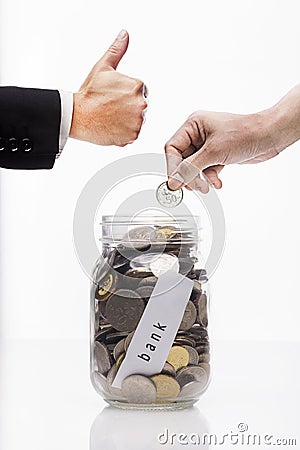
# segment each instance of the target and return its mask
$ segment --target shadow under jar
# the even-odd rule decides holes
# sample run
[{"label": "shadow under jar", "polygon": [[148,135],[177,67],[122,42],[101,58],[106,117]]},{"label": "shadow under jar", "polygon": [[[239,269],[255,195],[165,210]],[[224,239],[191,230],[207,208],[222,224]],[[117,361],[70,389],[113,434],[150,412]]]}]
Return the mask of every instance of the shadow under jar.
[{"label": "shadow under jar", "polygon": [[[102,223],[102,254],[95,265],[91,286],[91,380],[96,391],[111,405],[127,409],[182,409],[195,403],[207,388],[210,378],[209,301],[208,282],[199,249],[199,229],[197,217],[183,216],[173,218],[166,216],[148,215],[134,218],[104,216]],[[160,276],[168,271],[174,271],[190,279],[191,291],[183,314],[179,319],[180,324],[170,349],[160,371],[145,375],[139,372],[133,372],[123,380],[120,387],[113,386],[115,378],[122,365],[126,363],[126,355],[135,332]]]}]

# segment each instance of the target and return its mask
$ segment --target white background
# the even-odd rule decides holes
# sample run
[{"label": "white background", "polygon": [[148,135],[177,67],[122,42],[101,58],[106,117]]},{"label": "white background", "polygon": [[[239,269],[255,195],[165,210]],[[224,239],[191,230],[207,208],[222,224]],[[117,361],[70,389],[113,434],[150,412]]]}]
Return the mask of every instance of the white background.
[{"label": "white background", "polygon": [[[63,1],[1,0],[1,83],[7,85],[58,88],[76,91],[92,66],[121,28],[128,28],[131,38],[130,47],[120,67],[121,72],[146,80],[150,93],[150,105],[145,126],[137,143],[125,149],[103,148],[70,140],[52,171],[1,171],[1,333],[8,338],[86,338],[88,334],[89,282],[77,262],[72,241],[72,222],[76,201],[83,186],[98,169],[122,156],[149,151],[162,153],[164,143],[191,112],[197,109],[223,110],[244,113],[253,112],[270,106],[300,80],[299,45],[300,40],[299,5],[298,1],[164,1],[158,2],[69,0]],[[227,223],[227,243],[224,257],[212,281],[213,334],[216,339],[299,340],[299,270],[300,230],[298,169],[300,161],[300,146],[299,142],[273,160],[258,166],[230,167],[223,171],[224,187],[220,195]]]}]

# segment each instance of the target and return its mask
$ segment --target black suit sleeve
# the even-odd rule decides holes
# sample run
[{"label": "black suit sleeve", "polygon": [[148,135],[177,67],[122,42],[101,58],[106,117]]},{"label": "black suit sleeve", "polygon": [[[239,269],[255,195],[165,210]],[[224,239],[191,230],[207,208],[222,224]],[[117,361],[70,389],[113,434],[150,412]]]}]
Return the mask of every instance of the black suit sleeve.
[{"label": "black suit sleeve", "polygon": [[36,89],[13,87],[0,87],[0,167],[12,169],[49,169],[53,167],[59,148],[59,140],[61,113],[61,105],[59,92],[55,90]]}]

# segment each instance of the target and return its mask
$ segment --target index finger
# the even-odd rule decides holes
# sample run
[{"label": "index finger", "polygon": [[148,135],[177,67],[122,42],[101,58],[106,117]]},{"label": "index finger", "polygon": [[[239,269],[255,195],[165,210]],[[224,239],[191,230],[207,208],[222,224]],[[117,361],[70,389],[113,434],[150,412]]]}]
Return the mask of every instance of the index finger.
[{"label": "index finger", "polygon": [[165,150],[167,165],[168,176],[172,174],[183,160],[184,159],[190,156],[202,147],[204,143],[196,121],[189,118],[177,131],[165,145]]}]

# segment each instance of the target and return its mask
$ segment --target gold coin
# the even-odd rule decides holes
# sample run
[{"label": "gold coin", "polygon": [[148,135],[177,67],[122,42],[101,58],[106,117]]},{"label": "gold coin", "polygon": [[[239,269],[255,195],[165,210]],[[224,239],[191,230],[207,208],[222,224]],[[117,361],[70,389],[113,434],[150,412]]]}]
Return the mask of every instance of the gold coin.
[{"label": "gold coin", "polygon": [[170,351],[167,360],[175,369],[176,371],[188,365],[189,361],[189,353],[184,347],[178,346],[173,346]]},{"label": "gold coin", "polygon": [[99,290],[98,289],[98,294],[101,296],[103,296],[105,293],[109,291],[113,283],[113,277],[111,273],[104,281]]},{"label": "gold coin", "polygon": [[161,241],[167,240],[173,238],[176,234],[178,230],[175,227],[171,226],[160,226],[156,231],[155,236],[156,240]]},{"label": "gold coin", "polygon": [[151,380],[155,383],[157,395],[156,400],[159,402],[171,400],[176,398],[180,392],[180,386],[178,382],[172,377],[168,375],[160,374],[151,377]]},{"label": "gold coin", "polygon": [[117,370],[118,370],[125,357],[125,353],[123,353],[117,358],[116,362],[116,366]]}]

